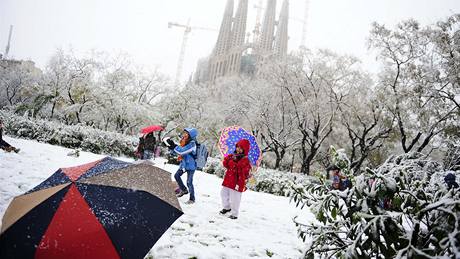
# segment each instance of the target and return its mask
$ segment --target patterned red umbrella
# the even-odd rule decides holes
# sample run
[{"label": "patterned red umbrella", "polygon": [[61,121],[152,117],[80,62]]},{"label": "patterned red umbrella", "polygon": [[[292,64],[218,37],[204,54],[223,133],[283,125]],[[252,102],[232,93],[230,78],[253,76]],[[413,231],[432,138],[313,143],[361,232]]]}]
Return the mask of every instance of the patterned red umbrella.
[{"label": "patterned red umbrella", "polygon": [[174,192],[170,173],[146,163],[132,164],[107,157],[101,160],[75,167],[60,169],[46,180],[25,194],[15,197],[6,211],[2,221],[0,240],[0,258],[124,258],[143,258],[155,243],[175,220],[183,214]]},{"label": "patterned red umbrella", "polygon": [[142,129],[141,130],[140,132],[144,134],[148,134],[148,133],[156,131],[161,131],[165,129],[162,126],[158,125],[152,125],[147,127],[146,127]]}]

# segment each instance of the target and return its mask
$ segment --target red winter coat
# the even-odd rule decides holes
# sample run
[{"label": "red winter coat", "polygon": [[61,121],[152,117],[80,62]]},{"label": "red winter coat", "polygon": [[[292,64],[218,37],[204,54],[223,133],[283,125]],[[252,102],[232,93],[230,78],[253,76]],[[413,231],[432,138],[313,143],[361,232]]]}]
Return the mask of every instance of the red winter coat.
[{"label": "red winter coat", "polygon": [[[235,159],[233,154],[228,155],[223,162],[223,167],[227,168],[222,185],[231,189],[236,190],[239,192],[244,192],[246,189],[246,181],[249,176],[249,174],[251,167],[249,160],[247,157],[249,151],[250,145],[249,141],[245,139],[241,139],[236,145],[240,147],[244,150],[244,156],[239,159]],[[237,184],[239,189],[235,189]]]}]

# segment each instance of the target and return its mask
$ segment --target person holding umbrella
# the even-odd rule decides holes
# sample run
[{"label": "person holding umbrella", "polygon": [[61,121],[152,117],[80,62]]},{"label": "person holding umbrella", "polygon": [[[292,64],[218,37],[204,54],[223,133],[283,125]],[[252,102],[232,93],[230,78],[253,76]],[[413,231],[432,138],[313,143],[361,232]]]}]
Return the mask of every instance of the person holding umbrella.
[{"label": "person holding umbrella", "polygon": [[158,132],[158,139],[160,139],[161,132],[164,130],[164,127],[160,125],[151,125],[141,129],[140,133],[144,135],[140,138],[139,145],[141,148],[142,153],[138,150],[139,155],[140,153],[140,158],[144,160],[148,160],[152,158],[152,157],[156,158],[156,157],[155,153],[158,146],[157,144],[157,140],[154,134],[154,132]]},{"label": "person holding umbrella", "polygon": [[144,143],[143,150],[143,154],[142,158],[143,160],[147,160],[151,159],[154,155],[154,153],[156,146],[156,140],[154,135],[152,131],[144,136],[144,140],[143,145]]},{"label": "person holding umbrella", "polygon": [[242,193],[246,190],[246,180],[248,179],[251,168],[250,162],[248,158],[248,154],[250,149],[250,142],[246,139],[241,139],[236,145],[235,152],[226,156],[223,161],[223,165],[227,170],[224,177],[223,184],[222,182],[221,196],[223,208],[219,213],[224,214],[231,212],[230,219],[237,219],[238,217]]},{"label": "person holding umbrella", "polygon": [[143,159],[144,155],[144,137],[142,136],[138,138],[140,139],[139,140],[138,145],[135,151],[135,160],[139,159]]},{"label": "person holding umbrella", "polygon": [[[186,204],[191,204],[195,203],[195,195],[193,183],[193,176],[196,169],[196,163],[195,159],[196,153],[196,138],[198,135],[198,131],[194,128],[185,128],[182,133],[182,137],[179,145],[175,144],[170,138],[165,138],[164,142],[171,151],[179,155],[178,159],[180,162],[179,170],[175,173],[174,177],[179,186],[180,191],[176,196],[180,197],[189,193],[190,193],[190,197]],[[187,171],[187,188],[184,184],[181,177]]]}]

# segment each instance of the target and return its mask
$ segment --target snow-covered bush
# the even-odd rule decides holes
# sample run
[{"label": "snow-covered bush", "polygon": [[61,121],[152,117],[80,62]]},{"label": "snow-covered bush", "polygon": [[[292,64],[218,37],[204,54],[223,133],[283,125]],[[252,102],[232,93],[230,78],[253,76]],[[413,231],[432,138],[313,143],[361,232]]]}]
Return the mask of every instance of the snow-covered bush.
[{"label": "snow-covered bush", "polygon": [[171,151],[168,151],[166,154],[167,163],[171,164],[178,165],[180,164],[180,160],[179,160],[177,155],[175,153],[171,153]]},{"label": "snow-covered bush", "polygon": [[[301,186],[307,186],[310,182],[315,181],[314,177],[298,174],[288,172],[284,172],[271,169],[259,168],[257,172],[253,173],[254,181],[250,179],[247,187],[250,189],[255,191],[268,193],[280,196],[288,196],[294,185]],[[222,164],[222,160],[220,159],[209,157],[206,165],[203,171],[210,174],[214,174],[222,179],[226,171]]]},{"label": "snow-covered bush", "polygon": [[108,132],[84,126],[76,125],[64,125],[60,123],[20,116],[14,114],[6,111],[0,111],[0,117],[4,122],[6,134],[27,139],[34,139],[41,142],[63,146],[69,148],[79,149],[95,153],[100,153],[114,155],[120,155],[133,156],[133,151],[138,140],[134,137],[112,132]]},{"label": "snow-covered bush", "polygon": [[295,188],[292,197],[297,206],[309,206],[319,222],[305,224],[297,222],[300,237],[304,239],[308,234],[313,238],[307,249],[306,257],[312,258],[316,255],[322,257],[353,258],[430,258],[437,256],[456,257],[460,256],[460,190],[448,190],[442,181],[444,173],[440,164],[427,158],[418,152],[389,157],[386,162],[375,170],[368,170],[355,178],[354,187],[345,191],[331,190],[325,183],[319,184],[312,184],[305,188]]},{"label": "snow-covered bush", "polygon": [[301,186],[305,187],[312,182],[316,181],[316,178],[311,176],[296,173],[284,172],[271,169],[260,168],[254,175],[255,179],[255,185],[249,185],[249,188],[255,191],[268,193],[277,195],[282,196],[288,196],[292,190],[293,186]]},{"label": "snow-covered bush", "polygon": [[450,139],[446,141],[447,143],[447,150],[443,159],[444,168],[448,170],[460,170],[460,138],[455,138],[457,139]]},{"label": "snow-covered bush", "polygon": [[339,168],[342,175],[349,177],[353,175],[353,170],[350,168],[351,164],[350,160],[348,158],[344,149],[337,149],[333,146],[330,146],[329,151],[331,159],[331,163]]},{"label": "snow-covered bush", "polygon": [[208,159],[206,165],[203,169],[203,171],[209,174],[213,174],[221,178],[224,176],[226,169],[223,167],[222,160],[217,158],[212,157],[208,157]]}]

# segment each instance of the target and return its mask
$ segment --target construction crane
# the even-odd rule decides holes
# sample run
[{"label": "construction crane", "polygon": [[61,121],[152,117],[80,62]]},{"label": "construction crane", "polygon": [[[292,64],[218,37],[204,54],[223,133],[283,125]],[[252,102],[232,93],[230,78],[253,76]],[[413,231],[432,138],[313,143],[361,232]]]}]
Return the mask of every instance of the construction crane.
[{"label": "construction crane", "polygon": [[304,0],[305,2],[304,11],[304,15],[302,23],[302,27],[301,42],[300,47],[302,48],[306,48],[306,40],[307,28],[307,24],[310,0]]},{"label": "construction crane", "polygon": [[3,58],[6,59],[8,58],[10,47],[11,38],[13,29],[13,25],[10,25],[9,36],[8,35],[8,40],[5,51],[4,56]]},{"label": "construction crane", "polygon": [[302,24],[302,30],[300,44],[300,48],[306,49],[306,42],[307,28],[308,14],[309,10],[310,0],[301,0],[304,1],[304,11],[303,18],[289,17],[289,19],[300,23]]},{"label": "construction crane", "polygon": [[185,55],[185,51],[189,35],[192,30],[200,30],[217,31],[216,29],[203,27],[194,26],[190,26],[190,20],[189,18],[186,25],[173,22],[168,22],[168,28],[177,27],[183,28],[184,30],[181,47],[178,60],[175,78],[175,86],[179,85],[180,77],[182,73],[184,59]]}]

